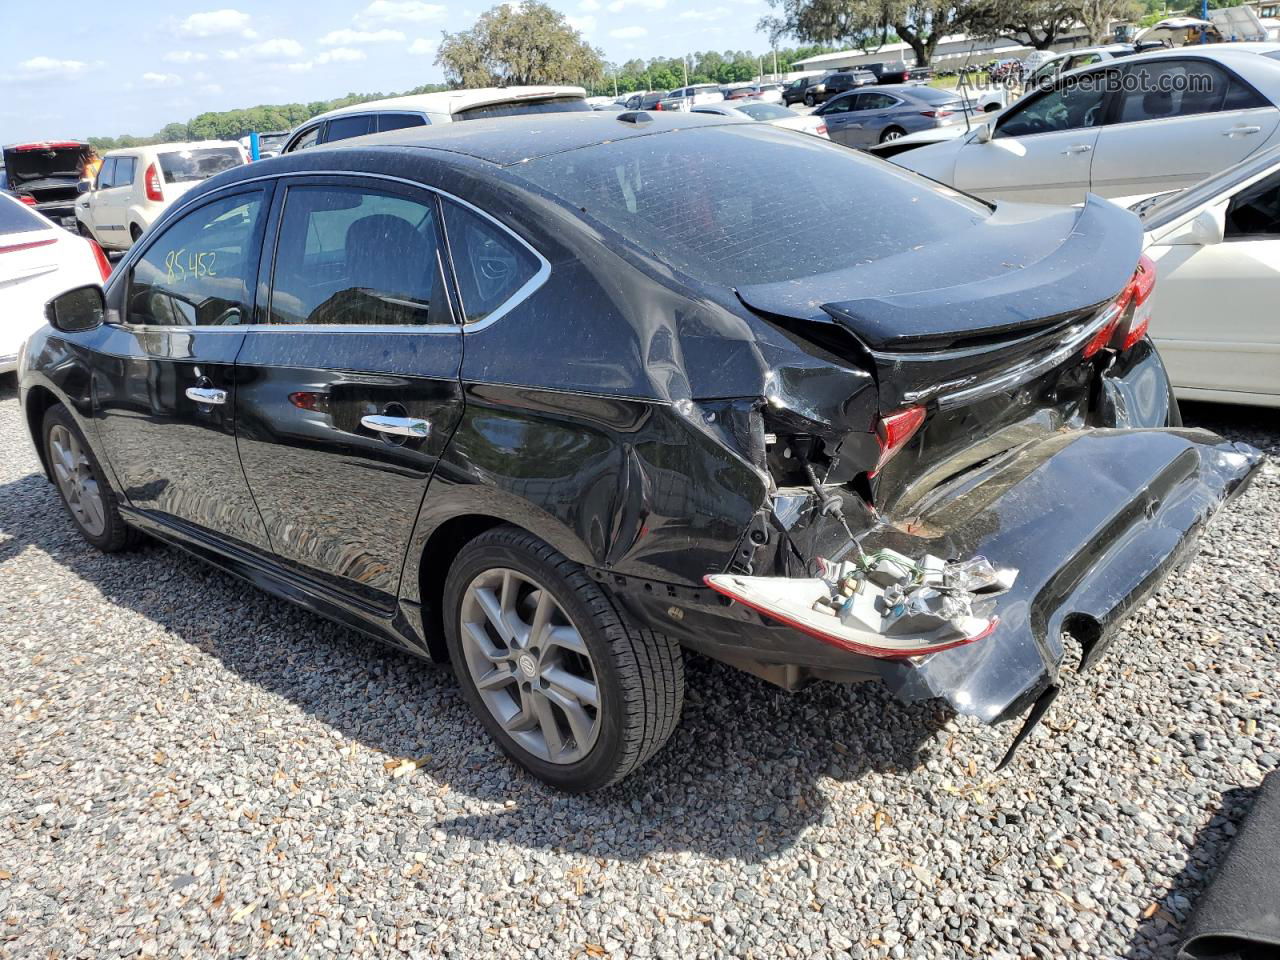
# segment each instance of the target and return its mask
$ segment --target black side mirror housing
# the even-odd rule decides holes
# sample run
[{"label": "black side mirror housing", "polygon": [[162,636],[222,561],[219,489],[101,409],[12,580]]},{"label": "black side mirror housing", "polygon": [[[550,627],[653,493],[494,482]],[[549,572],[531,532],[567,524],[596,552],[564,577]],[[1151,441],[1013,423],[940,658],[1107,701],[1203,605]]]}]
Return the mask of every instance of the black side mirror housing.
[{"label": "black side mirror housing", "polygon": [[50,325],[60,331],[69,333],[94,329],[102,324],[105,316],[105,300],[102,288],[97,285],[87,285],[64,292],[47,303],[45,309],[46,318]]},{"label": "black side mirror housing", "polygon": [[77,182],[77,193],[82,195],[91,191],[92,187],[92,181],[88,179],[82,179]]}]

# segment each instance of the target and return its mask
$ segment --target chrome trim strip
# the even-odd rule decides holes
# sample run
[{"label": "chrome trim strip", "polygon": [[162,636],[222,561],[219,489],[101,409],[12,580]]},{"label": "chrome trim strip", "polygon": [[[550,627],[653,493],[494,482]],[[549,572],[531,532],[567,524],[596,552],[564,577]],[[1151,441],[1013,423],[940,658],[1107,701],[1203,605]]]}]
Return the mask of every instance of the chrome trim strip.
[{"label": "chrome trim strip", "polygon": [[[224,328],[183,325],[169,326],[118,324],[121,328],[135,330],[180,330],[185,331],[223,329],[244,332],[393,332],[412,333],[454,331],[469,333],[484,329],[504,316],[539,289],[550,278],[551,264],[538,250],[495,217],[472,203],[448,192],[411,179],[370,172],[334,170],[309,170],[300,172],[286,172],[247,178],[189,199],[187,194],[166,211],[164,222],[177,217],[186,206],[213,198],[224,192],[233,192],[246,184],[315,176],[338,176],[363,178],[397,183],[428,191],[462,206],[487,219],[519,243],[537,259],[540,269],[505,301],[479,321],[445,326],[437,325],[419,327],[344,325],[307,325],[247,324]],[[112,277],[124,275],[142,254],[133,255],[132,249],[117,265]]]}]

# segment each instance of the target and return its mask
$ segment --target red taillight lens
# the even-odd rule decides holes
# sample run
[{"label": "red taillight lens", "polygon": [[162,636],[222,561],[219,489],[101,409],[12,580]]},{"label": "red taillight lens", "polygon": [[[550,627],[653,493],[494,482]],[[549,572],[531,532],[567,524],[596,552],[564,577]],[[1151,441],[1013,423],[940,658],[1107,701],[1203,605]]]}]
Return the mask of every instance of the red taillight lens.
[{"label": "red taillight lens", "polygon": [[153,163],[148,166],[145,177],[146,198],[150,201],[163,202],[164,198],[160,177],[156,165]]},{"label": "red taillight lens", "polygon": [[1127,350],[1137,344],[1148,331],[1151,315],[1150,298],[1156,282],[1156,270],[1154,261],[1144,253],[1141,257],[1130,287],[1130,310],[1127,327],[1122,327],[1123,333],[1119,347],[1121,351]]},{"label": "red taillight lens", "polygon": [[103,284],[107,281],[112,271],[112,267],[102,249],[98,243],[92,239],[88,238],[84,238],[92,250],[95,261],[100,273]]},{"label": "red taillight lens", "polygon": [[936,111],[922,111],[921,115],[926,117],[935,118],[944,118],[952,115],[954,111],[946,110],[938,110]]},{"label": "red taillight lens", "polygon": [[37,202],[31,195],[22,195],[17,198],[22,203],[29,206],[36,206]]},{"label": "red taillight lens", "polygon": [[906,444],[922,425],[927,415],[924,406],[914,406],[881,417],[876,428],[877,437],[880,447],[880,455],[874,470],[869,473],[873,478],[894,455]]}]

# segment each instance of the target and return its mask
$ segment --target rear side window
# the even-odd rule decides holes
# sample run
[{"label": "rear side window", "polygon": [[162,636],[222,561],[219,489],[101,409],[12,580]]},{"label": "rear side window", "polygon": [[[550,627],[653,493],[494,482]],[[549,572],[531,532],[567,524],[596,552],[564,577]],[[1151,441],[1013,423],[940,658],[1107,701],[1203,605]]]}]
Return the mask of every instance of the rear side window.
[{"label": "rear side window", "polygon": [[414,325],[450,321],[444,297],[438,297],[438,228],[435,202],[357,186],[298,186],[289,188],[283,208],[271,285],[270,322],[280,324],[356,325]]},{"label": "rear side window", "polygon": [[414,114],[406,114],[390,113],[378,115],[378,132],[383,132],[419,126],[428,125],[425,116]]},{"label": "rear side window", "polygon": [[0,235],[21,232],[50,228],[49,222],[27,208],[21,203],[6,197],[0,200]]},{"label": "rear side window", "polygon": [[[1233,83],[1229,75],[1217,66],[1200,60],[1166,60],[1131,64],[1126,73],[1125,91],[1121,95],[1115,122],[1126,123],[1215,112],[1223,110]],[[1236,83],[1236,99],[1242,92],[1247,100],[1252,92]]]},{"label": "rear side window", "polygon": [[891,108],[899,103],[897,99],[888,95],[876,93],[868,93],[860,96],[857,109],[862,110],[882,110]]},{"label": "rear side window", "polygon": [[202,148],[171,152],[159,153],[158,158],[165,183],[181,183],[202,181],[225,170],[242,165],[243,161],[240,151],[232,146],[218,148]]},{"label": "rear side window", "polygon": [[365,135],[374,132],[374,115],[357,115],[351,116],[338,117],[329,121],[326,129],[324,143],[332,142]]},{"label": "rear side window", "polygon": [[95,185],[95,189],[105,189],[114,186],[114,176],[118,157],[108,157],[103,160]]},{"label": "rear side window", "polygon": [[479,106],[453,113],[454,121],[508,116],[560,112],[591,112],[591,107],[580,97],[555,97],[536,101],[502,103]]},{"label": "rear side window", "polygon": [[[789,280],[832,271],[903,252],[971,227],[989,216],[990,207],[883,162],[816,138],[800,137],[767,124],[728,124],[687,129],[677,134],[631,138],[531,160],[509,169],[564,202],[578,217],[612,230],[626,243],[697,280],[729,287]],[[742,183],[768,183],[769,190],[742,190]]]},{"label": "rear side window", "polygon": [[223,197],[192,210],[170,224],[130,271],[127,311],[128,323],[148,325],[233,325],[246,322],[251,299],[249,292],[256,268],[258,227],[263,212],[261,191]]},{"label": "rear side window", "polygon": [[114,175],[113,185],[119,187],[132,185],[134,181],[137,162],[137,157],[122,157],[117,159]]},{"label": "rear side window", "polygon": [[476,322],[495,312],[537,274],[540,262],[522,243],[484,217],[460,205],[447,200],[443,202],[446,230],[466,322]]},{"label": "rear side window", "polygon": [[316,145],[321,128],[321,126],[317,125],[304,132],[294,144],[288,148],[287,152],[292,152],[312,147]]}]

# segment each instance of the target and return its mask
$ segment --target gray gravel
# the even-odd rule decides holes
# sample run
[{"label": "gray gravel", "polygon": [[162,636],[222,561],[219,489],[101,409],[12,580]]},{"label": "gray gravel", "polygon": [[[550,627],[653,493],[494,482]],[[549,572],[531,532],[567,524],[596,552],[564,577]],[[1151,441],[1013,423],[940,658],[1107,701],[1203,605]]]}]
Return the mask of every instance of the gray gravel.
[{"label": "gray gravel", "polygon": [[[0,955],[27,957],[354,955],[600,957],[1171,957],[1179,928],[1265,772],[1280,765],[1276,679],[1280,476],[1274,462],[1235,511],[1209,535],[1202,557],[1129,622],[1100,670],[1072,682],[1010,771],[991,773],[1013,730],[990,730],[931,705],[901,707],[878,688],[820,686],[791,697],[716,664],[693,663],[684,722],[668,747],[621,788],[589,799],[555,795],[505,762],[466,711],[449,673],[366,641],[158,545],[106,558],[79,541],[21,432],[11,377],[0,379],[0,629],[8,659],[0,685]],[[1187,419],[1280,452],[1280,416],[1246,409],[1191,407]],[[414,772],[392,775],[403,757],[424,761]]]}]

